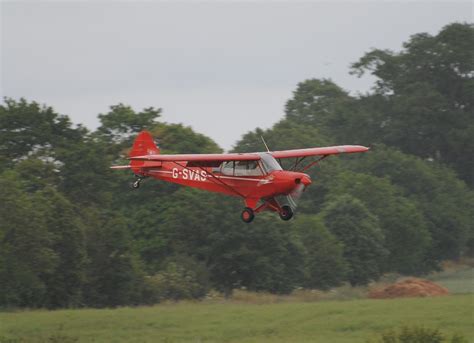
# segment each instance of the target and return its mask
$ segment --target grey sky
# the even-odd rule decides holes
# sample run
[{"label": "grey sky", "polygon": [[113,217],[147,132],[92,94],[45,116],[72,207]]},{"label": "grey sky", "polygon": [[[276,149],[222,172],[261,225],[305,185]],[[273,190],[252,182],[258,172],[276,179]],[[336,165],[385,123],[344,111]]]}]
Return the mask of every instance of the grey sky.
[{"label": "grey sky", "polygon": [[422,32],[436,33],[445,25],[452,22],[473,21],[472,2],[315,2],[309,3],[273,2],[179,2],[84,2],[2,2],[1,7],[1,96],[23,97],[53,106],[58,112],[69,115],[75,123],[82,123],[92,129],[98,125],[97,114],[106,112],[109,106],[121,102],[132,105],[136,110],[151,106],[164,108],[163,119],[169,122],[181,122],[211,137],[227,150],[246,132],[257,127],[269,128],[282,117],[285,101],[291,97],[297,83],[309,78],[331,78],[342,87],[353,92],[369,90],[371,78],[358,79],[348,74],[349,66],[372,47],[398,50],[411,34]]}]

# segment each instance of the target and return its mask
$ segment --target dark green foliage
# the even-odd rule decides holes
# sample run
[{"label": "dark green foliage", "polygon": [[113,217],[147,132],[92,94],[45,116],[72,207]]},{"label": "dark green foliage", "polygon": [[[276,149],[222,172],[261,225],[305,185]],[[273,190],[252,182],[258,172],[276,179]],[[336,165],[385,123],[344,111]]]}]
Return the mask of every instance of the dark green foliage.
[{"label": "dark green foliage", "polygon": [[42,212],[45,217],[45,224],[52,238],[52,248],[58,260],[54,270],[51,274],[45,275],[44,280],[46,288],[46,303],[49,308],[76,307],[81,304],[82,296],[81,292],[85,277],[86,250],[83,224],[69,201],[54,189],[48,187],[34,195],[38,198],[36,207]]},{"label": "dark green foliage", "polygon": [[460,335],[455,334],[449,338],[440,331],[441,330],[428,328],[413,326],[415,327],[403,327],[399,330],[396,331],[392,330],[382,333],[380,338],[375,340],[369,340],[368,343],[468,343],[467,339]]},{"label": "dark green foliage", "polygon": [[265,130],[258,128],[255,131],[244,134],[242,138],[234,149],[235,152],[244,152],[267,151],[262,141],[261,137],[264,138],[270,150],[278,150],[295,149],[303,147],[310,147],[319,146],[327,144],[328,139],[323,136],[317,128],[310,126],[298,123],[292,120],[282,120],[273,126],[271,129]]},{"label": "dark green foliage", "polygon": [[379,108],[382,114],[378,120],[379,127],[374,129],[382,131],[382,135],[377,135],[381,142],[399,147],[405,152],[445,163],[453,167],[464,180],[472,186],[474,182],[474,167],[472,159],[465,157],[474,155],[473,127],[474,129],[473,114],[474,106],[473,102],[474,38],[474,25],[455,23],[445,27],[435,37],[425,33],[415,34],[404,45],[404,50],[398,53],[386,50],[373,50],[362,57],[353,67],[354,72],[360,75],[367,71],[377,77],[375,96],[383,95],[384,106]]},{"label": "dark green foliage", "polygon": [[227,293],[234,288],[244,287],[250,290],[259,291],[268,291],[276,293],[288,293],[301,284],[303,276],[303,252],[299,242],[288,229],[288,226],[280,221],[276,221],[274,216],[262,214],[250,225],[240,222],[236,217],[232,223],[225,225],[220,225],[209,238],[209,258],[207,262],[211,275],[211,279],[217,288]]},{"label": "dark green foliage", "polygon": [[81,128],[76,129],[72,129],[70,120],[67,116],[59,115],[50,107],[41,106],[35,102],[28,103],[24,98],[17,101],[12,99],[4,98],[4,104],[0,106],[0,162],[10,167],[21,158],[28,156],[48,157],[53,159],[56,157],[54,151],[59,148],[64,147],[69,142],[80,139],[83,131]]},{"label": "dark green foliage", "polygon": [[155,138],[157,136],[157,142],[163,153],[173,154],[174,153],[221,153],[222,149],[213,141],[204,135],[194,132],[190,127],[186,127],[181,124],[171,124],[157,123],[151,131]]},{"label": "dark green foliage", "polygon": [[418,274],[429,271],[432,266],[425,264],[432,243],[431,236],[424,218],[417,207],[417,203],[402,196],[400,191],[386,178],[380,178],[365,174],[358,174],[346,171],[339,174],[331,180],[331,197],[344,194],[350,194],[363,202],[378,219],[380,226],[385,238],[384,245],[389,252],[383,271],[391,271],[409,275]]},{"label": "dark green foliage", "polygon": [[4,306],[23,307],[38,307],[46,305],[46,290],[45,278],[53,273],[59,262],[53,248],[54,238],[48,230],[44,214],[39,211],[33,198],[22,189],[21,184],[16,175],[11,172],[6,172],[1,175],[0,182],[0,197],[1,201],[0,214],[0,304]]},{"label": "dark green foliage", "polygon": [[100,212],[95,209],[85,208],[81,214],[86,226],[86,240],[88,260],[83,299],[85,306],[110,307],[126,304],[137,304],[141,302],[143,279],[141,264],[136,254],[133,250],[132,240],[124,219],[117,213]]},{"label": "dark green foliage", "polygon": [[343,110],[350,98],[348,94],[333,82],[325,79],[321,80],[316,79],[312,79],[299,83],[292,99],[289,100],[286,105],[286,113],[287,119],[294,121],[300,124],[310,125],[316,127],[326,127],[330,126],[335,114]]},{"label": "dark green foliage", "polygon": [[209,273],[205,265],[187,256],[178,256],[166,259],[160,272],[154,275],[147,277],[145,281],[146,285],[145,302],[152,304],[164,300],[199,299],[204,297],[210,291]]},{"label": "dark green foliage", "polygon": [[466,248],[468,238],[473,232],[472,224],[474,216],[474,194],[450,169],[433,162],[425,161],[382,146],[376,146],[370,154],[366,154],[364,159],[358,159],[352,166],[357,172],[369,173],[379,177],[387,177],[393,184],[398,186],[403,196],[410,199],[417,207],[423,216],[433,241],[430,259],[434,261],[439,260],[459,257]]},{"label": "dark green foliage", "polygon": [[102,125],[98,128],[97,133],[107,138],[110,142],[119,143],[130,143],[134,135],[142,130],[151,128],[156,122],[155,120],[160,117],[161,109],[156,109],[152,107],[144,109],[143,111],[137,113],[129,106],[123,104],[119,104],[111,107],[108,113],[98,115]]},{"label": "dark green foliage", "polygon": [[303,286],[307,288],[326,290],[340,285],[346,278],[348,270],[348,265],[343,255],[344,248],[341,242],[332,234],[327,229],[324,225],[321,219],[313,216],[301,216],[296,219],[292,225],[298,233],[303,245],[305,249],[305,264],[304,266],[305,274]]},{"label": "dark green foliage", "polygon": [[384,236],[376,217],[371,214],[363,204],[355,198],[345,195],[335,199],[328,204],[322,213],[323,220],[329,230],[343,243],[344,249],[343,255],[349,265],[348,280],[352,285],[364,285],[371,281],[379,278],[383,271],[384,262],[387,255],[387,251],[384,247]]},{"label": "dark green foliage", "polygon": [[113,186],[112,180],[113,174],[109,167],[112,163],[112,158],[107,153],[105,143],[95,141],[86,136],[80,141],[74,143],[66,150],[62,150],[57,154],[61,156],[62,165],[60,169],[60,181],[57,186],[72,202],[86,206],[91,203],[104,204],[109,202],[111,197],[110,190]]}]

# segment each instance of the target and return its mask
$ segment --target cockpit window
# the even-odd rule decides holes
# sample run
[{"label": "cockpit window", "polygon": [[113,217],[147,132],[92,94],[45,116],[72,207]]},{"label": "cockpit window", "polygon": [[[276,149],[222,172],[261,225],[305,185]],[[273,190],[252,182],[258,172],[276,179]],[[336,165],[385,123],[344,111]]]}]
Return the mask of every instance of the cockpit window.
[{"label": "cockpit window", "polygon": [[227,162],[223,162],[220,169],[220,172],[225,175],[234,175],[234,161],[229,161]]},{"label": "cockpit window", "polygon": [[225,175],[246,176],[256,176],[263,175],[262,169],[259,165],[259,161],[230,161],[228,162],[224,162],[221,166],[221,173]]},{"label": "cockpit window", "polygon": [[280,165],[272,155],[268,153],[260,153],[261,159],[267,173],[269,173],[275,170],[282,170],[282,168]]}]

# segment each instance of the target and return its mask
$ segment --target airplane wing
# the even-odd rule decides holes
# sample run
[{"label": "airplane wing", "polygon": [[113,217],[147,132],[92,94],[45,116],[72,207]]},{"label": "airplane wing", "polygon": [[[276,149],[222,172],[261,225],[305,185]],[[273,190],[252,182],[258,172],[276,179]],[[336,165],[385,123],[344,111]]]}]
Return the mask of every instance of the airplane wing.
[{"label": "airplane wing", "polygon": [[174,154],[176,155],[156,154],[139,156],[129,157],[130,160],[148,161],[171,162],[213,162],[236,161],[254,161],[262,159],[258,154],[252,153],[233,153],[231,154]]},{"label": "airplane wing", "polygon": [[343,145],[341,146],[336,146],[313,148],[301,149],[278,151],[269,152],[273,157],[277,159],[292,158],[296,158],[314,156],[325,156],[338,154],[349,153],[367,152],[369,148],[363,146],[355,145]]},{"label": "airplane wing", "polygon": [[[218,167],[222,162],[233,161],[257,161],[261,159],[259,153],[230,153],[226,154],[173,154],[169,155],[163,154],[155,154],[143,155],[128,157],[132,162],[137,161],[146,162],[142,165],[138,165],[135,167],[145,168],[160,167],[162,162],[186,162],[187,167]],[[318,156],[325,157],[336,154],[364,152],[370,149],[368,147],[352,145],[313,148],[277,151],[269,152],[275,159],[296,158],[303,158],[311,156]],[[113,169],[128,169],[132,166],[114,166]]]}]

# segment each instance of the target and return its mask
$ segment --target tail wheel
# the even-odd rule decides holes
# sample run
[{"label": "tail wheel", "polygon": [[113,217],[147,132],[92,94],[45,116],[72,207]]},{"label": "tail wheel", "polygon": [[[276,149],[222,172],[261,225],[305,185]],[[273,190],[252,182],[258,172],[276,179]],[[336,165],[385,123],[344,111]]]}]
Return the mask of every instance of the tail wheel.
[{"label": "tail wheel", "polygon": [[242,220],[247,223],[248,223],[252,222],[255,216],[254,212],[251,208],[245,207],[241,214],[241,216]]},{"label": "tail wheel", "polygon": [[281,219],[285,221],[286,221],[290,220],[293,216],[293,211],[290,206],[285,205],[284,207],[283,205],[279,214]]},{"label": "tail wheel", "polygon": [[142,177],[138,175],[136,175],[136,179],[131,185],[132,188],[134,189],[138,189],[140,186],[140,184],[144,177]]}]

